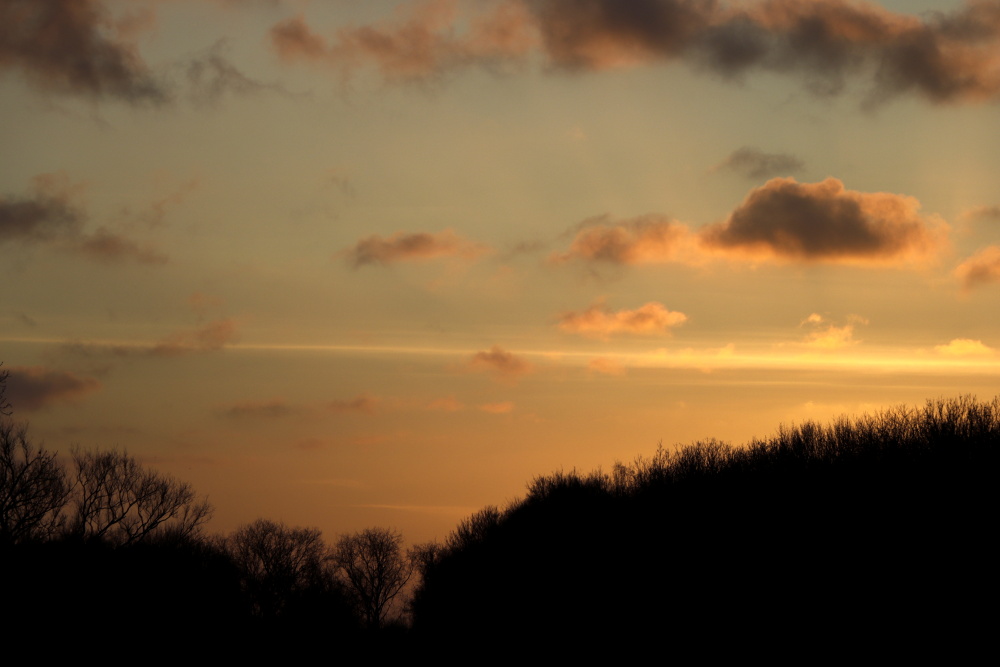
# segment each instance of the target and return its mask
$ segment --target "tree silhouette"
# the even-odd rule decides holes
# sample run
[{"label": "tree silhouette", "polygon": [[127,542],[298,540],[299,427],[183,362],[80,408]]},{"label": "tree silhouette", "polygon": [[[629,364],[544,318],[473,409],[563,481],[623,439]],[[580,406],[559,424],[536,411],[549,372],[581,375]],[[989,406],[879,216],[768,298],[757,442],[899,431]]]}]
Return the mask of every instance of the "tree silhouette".
[{"label": "tree silhouette", "polygon": [[17,543],[37,539],[47,539],[53,536],[62,528],[65,518],[63,511],[72,489],[63,467],[56,458],[56,454],[35,446],[29,441],[26,424],[17,424],[4,417],[0,417],[0,543]]},{"label": "tree silhouette", "polygon": [[196,532],[211,516],[213,507],[205,500],[197,500],[191,485],[143,467],[128,453],[113,450],[101,452],[75,450],[72,455],[76,470],[75,516],[73,530],[77,534],[89,539],[104,539],[119,545],[135,543],[156,532],[169,531],[177,535],[186,536]]},{"label": "tree silhouette", "polygon": [[[4,369],[0,368],[0,415],[5,416],[10,416],[12,413],[12,407],[5,395],[6,389],[6,382],[9,376],[9,371]],[[1,367],[4,362],[0,362]]]},{"label": "tree silhouette", "polygon": [[386,528],[369,528],[356,533],[341,536],[334,549],[334,561],[354,598],[367,626],[374,629],[381,628],[387,619],[393,602],[403,590],[414,572],[415,562],[402,552],[402,533]]},{"label": "tree silhouette", "polygon": [[239,527],[225,541],[225,547],[242,574],[244,588],[250,598],[254,614],[263,617],[275,617],[285,614],[296,601],[310,592],[324,592],[331,588],[333,580],[330,564],[331,555],[317,528],[291,528],[280,522],[257,518],[254,522]]}]

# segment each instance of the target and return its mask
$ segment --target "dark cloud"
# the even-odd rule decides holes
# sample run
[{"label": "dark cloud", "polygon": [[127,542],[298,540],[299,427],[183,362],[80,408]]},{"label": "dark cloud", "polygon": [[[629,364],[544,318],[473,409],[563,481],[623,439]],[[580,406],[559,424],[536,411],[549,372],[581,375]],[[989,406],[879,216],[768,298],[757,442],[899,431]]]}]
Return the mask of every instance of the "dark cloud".
[{"label": "dark cloud", "polygon": [[563,262],[575,259],[621,265],[647,263],[659,263],[674,260],[684,253],[690,233],[685,226],[663,216],[648,215],[628,220],[614,221],[608,216],[599,216],[585,221],[576,227],[577,230],[568,252],[551,254],[550,261]]},{"label": "dark cloud", "polygon": [[742,147],[731,154],[723,161],[712,168],[712,171],[724,170],[734,172],[750,179],[757,179],[794,173],[804,169],[804,162],[793,155],[780,153],[765,153],[757,148],[747,147]]},{"label": "dark cloud", "polygon": [[49,245],[91,259],[107,263],[130,260],[148,264],[160,264],[167,261],[167,257],[150,246],[141,246],[130,239],[102,227],[90,234],[83,233],[82,228],[87,217],[83,209],[74,202],[74,194],[81,186],[71,184],[65,174],[42,174],[33,179],[32,193],[26,196],[0,198],[0,246],[5,242]]},{"label": "dark cloud", "polygon": [[709,248],[752,257],[770,257],[802,261],[889,262],[925,260],[933,256],[944,242],[945,226],[934,224],[918,215],[919,202],[911,197],[887,193],[865,193],[847,190],[838,179],[829,178],[817,184],[799,183],[790,178],[776,178],[753,190],[723,223],[708,227],[701,234],[702,243]]},{"label": "dark cloud", "polygon": [[84,212],[70,202],[70,190],[64,176],[45,174],[36,177],[33,182],[33,193],[23,197],[0,197],[0,243],[8,241],[35,242],[45,242],[55,240],[61,236],[78,234],[85,218]]},{"label": "dark cloud", "polygon": [[573,71],[585,71],[668,62],[683,62],[731,79],[759,70],[801,75],[807,88],[819,94],[839,93],[851,78],[867,80],[869,104],[911,92],[937,103],[982,102],[1000,97],[996,52],[1000,46],[1000,4],[994,0],[971,0],[951,13],[901,14],[874,5],[846,0],[763,0],[730,4],[714,0],[498,0],[479,13],[458,10],[452,1],[421,2],[408,14],[386,22],[338,31],[330,41],[315,33],[300,16],[277,25],[271,31],[272,42],[282,58],[334,63],[346,71],[364,64],[374,65],[386,79],[417,79],[437,76],[449,70],[472,65],[525,62],[532,52],[539,52],[549,68]]},{"label": "dark cloud", "polygon": [[0,0],[0,69],[19,71],[33,84],[44,90],[101,98],[113,98],[135,103],[145,102],[160,103],[166,101],[168,96],[162,85],[156,81],[132,45],[120,38],[121,30],[114,24],[103,3],[97,0]]},{"label": "dark cloud", "polygon": [[101,385],[97,379],[78,375],[65,371],[58,371],[43,367],[10,367],[6,390],[6,396],[15,411],[34,411],[59,402],[74,402],[89,393],[100,389]]},{"label": "dark cloud", "polygon": [[470,259],[476,258],[487,251],[486,247],[466,240],[449,230],[436,233],[419,232],[415,233],[397,232],[384,239],[379,235],[374,235],[360,241],[352,249],[340,252],[335,256],[344,256],[355,268],[370,264],[388,264],[402,261],[421,260],[448,257],[456,257]]},{"label": "dark cloud", "polygon": [[579,70],[598,70],[678,57],[691,47],[710,26],[717,9],[716,2],[701,0],[530,0],[525,4],[534,12],[546,56],[557,67]]},{"label": "dark cloud", "polygon": [[1000,246],[987,246],[963,262],[956,268],[955,275],[960,281],[966,290],[992,283],[1000,282]]}]

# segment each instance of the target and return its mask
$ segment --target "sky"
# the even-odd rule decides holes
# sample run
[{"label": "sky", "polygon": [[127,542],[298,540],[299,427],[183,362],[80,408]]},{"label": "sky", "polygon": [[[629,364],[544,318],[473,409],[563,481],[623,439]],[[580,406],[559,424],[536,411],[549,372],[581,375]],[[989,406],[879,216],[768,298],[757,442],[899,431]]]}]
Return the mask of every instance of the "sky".
[{"label": "sky", "polygon": [[1000,377],[1000,131],[1000,1],[696,0],[435,0],[414,2],[310,0],[0,0],[0,355],[15,416],[46,449],[120,448],[208,496],[216,511],[209,528],[224,533],[259,517],[320,528],[328,539],[371,526],[396,527],[410,543],[443,539],[466,515],[520,497],[531,479],[558,470],[588,471],[704,439],[743,444],[789,425],[967,394],[992,399]]}]

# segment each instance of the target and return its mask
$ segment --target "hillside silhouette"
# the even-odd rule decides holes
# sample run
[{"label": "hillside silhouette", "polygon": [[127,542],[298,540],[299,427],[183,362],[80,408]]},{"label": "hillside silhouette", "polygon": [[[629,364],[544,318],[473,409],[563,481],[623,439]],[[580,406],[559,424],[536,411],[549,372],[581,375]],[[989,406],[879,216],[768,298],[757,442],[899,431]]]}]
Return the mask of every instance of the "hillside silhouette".
[{"label": "hillside silhouette", "polygon": [[506,654],[542,649],[564,656],[653,650],[708,657],[756,654],[804,658],[811,655],[945,651],[954,657],[993,636],[987,607],[995,598],[996,461],[1000,434],[1000,400],[984,403],[966,397],[947,401],[930,401],[921,409],[896,408],[858,418],[780,428],[774,436],[737,447],[714,441],[699,443],[588,474],[556,473],[533,480],[526,497],[503,508],[487,507],[463,522],[427,568],[413,603],[415,632],[431,647],[490,644]]}]

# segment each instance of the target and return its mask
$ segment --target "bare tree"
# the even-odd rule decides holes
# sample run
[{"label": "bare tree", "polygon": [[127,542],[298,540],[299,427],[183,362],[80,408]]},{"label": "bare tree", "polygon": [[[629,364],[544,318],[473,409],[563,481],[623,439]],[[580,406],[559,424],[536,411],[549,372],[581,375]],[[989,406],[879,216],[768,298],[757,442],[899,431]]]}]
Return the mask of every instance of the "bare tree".
[{"label": "bare tree", "polygon": [[106,539],[120,545],[137,542],[156,532],[169,532],[182,537],[196,532],[212,515],[212,506],[204,499],[198,500],[190,485],[142,466],[131,455],[114,450],[101,452],[75,450],[72,455],[76,470],[76,514],[74,528],[75,532],[88,538]]},{"label": "bare tree", "polygon": [[286,610],[293,599],[308,591],[328,588],[333,579],[329,566],[331,555],[317,528],[291,528],[282,523],[264,519],[259,519],[251,523],[241,526],[225,539],[225,548],[242,573],[244,587],[251,598],[255,614],[262,616],[279,616]]},{"label": "bare tree", "polygon": [[56,534],[63,525],[65,517],[63,510],[67,503],[72,488],[68,481],[65,469],[57,459],[56,454],[35,446],[28,439],[26,424],[17,424],[0,416],[0,542],[17,543],[33,539],[47,539]]},{"label": "bare tree", "polygon": [[[6,382],[9,376],[9,370],[0,369],[0,415],[5,416],[10,416],[12,413],[12,407],[5,395],[6,389]],[[0,362],[1,367],[3,362]]]},{"label": "bare tree", "polygon": [[373,628],[380,628],[388,618],[393,603],[407,585],[415,569],[415,561],[402,552],[402,534],[392,529],[380,528],[370,528],[353,534],[341,536],[334,549],[334,562],[353,596],[366,624]]}]

